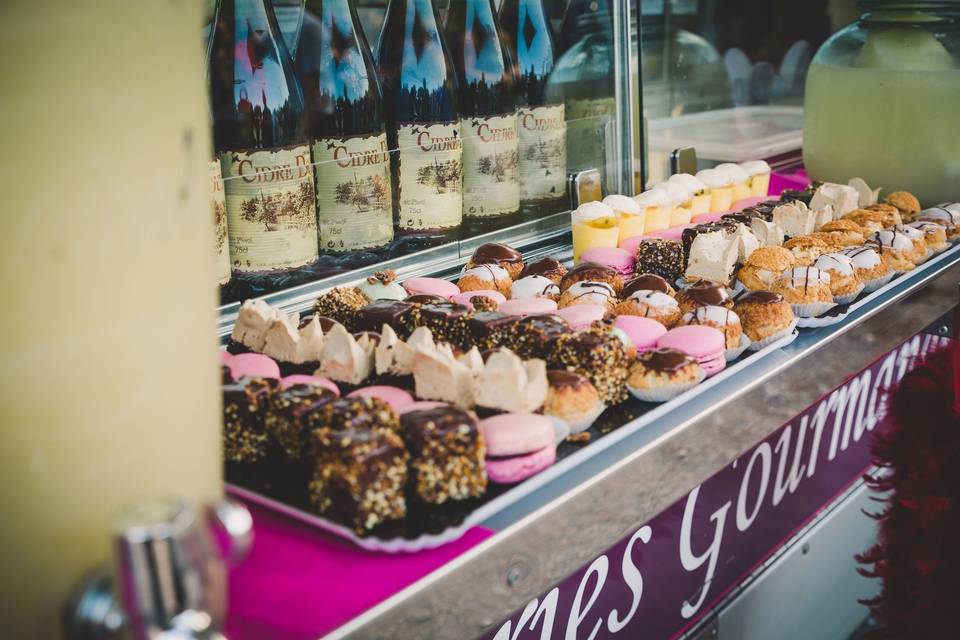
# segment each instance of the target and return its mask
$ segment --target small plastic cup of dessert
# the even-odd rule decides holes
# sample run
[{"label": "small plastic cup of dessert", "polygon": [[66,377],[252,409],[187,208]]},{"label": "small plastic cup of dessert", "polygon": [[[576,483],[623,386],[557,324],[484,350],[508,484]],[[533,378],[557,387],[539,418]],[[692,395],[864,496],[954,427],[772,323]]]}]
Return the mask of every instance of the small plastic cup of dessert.
[{"label": "small plastic cup of dessert", "polygon": [[669,178],[667,182],[677,184],[684,187],[692,193],[689,206],[692,216],[707,214],[710,210],[711,198],[708,187],[701,181],[691,174],[675,174]]},{"label": "small plastic cup of dessert", "polygon": [[619,230],[618,242],[630,237],[644,234],[646,214],[643,208],[631,197],[620,195],[611,195],[604,198],[603,203],[611,207],[617,215]]},{"label": "small plastic cup of dessert", "polygon": [[645,212],[645,234],[670,227],[670,215],[672,208],[671,201],[665,189],[659,186],[653,188],[638,195],[634,199]]},{"label": "small plastic cup of dessert", "polygon": [[608,205],[597,201],[581,204],[572,214],[573,257],[576,264],[580,261],[580,256],[584,250],[594,247],[616,247],[618,242],[620,230],[616,212]]},{"label": "small plastic cup of dessert", "polygon": [[750,177],[751,195],[756,198],[766,198],[769,194],[769,190],[771,175],[771,169],[768,163],[762,160],[755,160],[742,163],[740,166]]},{"label": "small plastic cup of dessert", "polygon": [[716,167],[716,170],[723,172],[731,179],[733,186],[732,203],[752,197],[752,192],[750,176],[740,165],[733,163],[722,163]]},{"label": "small plastic cup of dessert", "polygon": [[733,200],[733,182],[729,175],[716,169],[706,169],[696,173],[696,178],[702,181],[710,190],[711,201],[710,206],[709,213],[722,213],[730,210]]}]

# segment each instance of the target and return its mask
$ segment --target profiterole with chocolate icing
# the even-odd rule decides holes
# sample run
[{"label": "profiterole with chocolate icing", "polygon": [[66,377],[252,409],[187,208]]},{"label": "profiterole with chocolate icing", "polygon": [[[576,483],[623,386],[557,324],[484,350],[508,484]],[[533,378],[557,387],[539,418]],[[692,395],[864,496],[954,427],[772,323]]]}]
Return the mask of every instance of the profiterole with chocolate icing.
[{"label": "profiterole with chocolate icing", "polygon": [[524,268],[522,254],[518,251],[507,245],[499,243],[487,243],[477,247],[465,268],[470,269],[478,265],[498,265],[507,271],[511,279],[517,279],[521,274]]}]

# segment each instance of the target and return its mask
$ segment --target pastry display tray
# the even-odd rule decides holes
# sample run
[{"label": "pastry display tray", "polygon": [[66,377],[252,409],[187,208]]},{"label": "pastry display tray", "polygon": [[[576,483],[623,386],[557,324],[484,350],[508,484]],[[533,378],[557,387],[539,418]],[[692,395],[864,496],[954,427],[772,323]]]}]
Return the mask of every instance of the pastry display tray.
[{"label": "pastry display tray", "polygon": [[[591,439],[586,443],[563,442],[558,446],[556,463],[548,469],[516,485],[490,485],[487,494],[481,498],[422,510],[412,503],[406,520],[380,527],[368,535],[360,536],[347,528],[310,513],[301,483],[296,487],[273,487],[267,490],[254,479],[227,470],[227,491],[233,495],[342,537],[367,550],[392,553],[416,551],[436,547],[459,538],[471,527],[490,519],[561,475],[611,447],[682,405],[688,403],[792,342],[798,335],[794,333],[756,352],[747,352],[721,372],[671,401],[660,404],[643,403],[632,398],[621,404],[607,409],[588,430]],[[881,288],[835,310],[843,318],[838,324],[846,323],[860,309],[866,308],[908,279],[921,279],[924,273],[956,258],[960,247],[955,245],[911,271],[895,278]],[[559,247],[555,245],[525,250],[525,256],[530,260],[545,254],[569,259],[569,246]],[[435,274],[449,275],[456,272],[456,265],[451,265]],[[802,332],[815,332],[819,329],[801,329]],[[302,310],[290,305],[286,311]]]}]

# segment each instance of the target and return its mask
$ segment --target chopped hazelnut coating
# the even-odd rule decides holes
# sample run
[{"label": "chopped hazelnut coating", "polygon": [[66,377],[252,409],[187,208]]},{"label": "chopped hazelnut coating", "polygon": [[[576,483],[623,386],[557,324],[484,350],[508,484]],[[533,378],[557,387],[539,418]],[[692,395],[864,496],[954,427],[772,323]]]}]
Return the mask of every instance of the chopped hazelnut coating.
[{"label": "chopped hazelnut coating", "polygon": [[591,329],[564,335],[557,340],[556,347],[548,354],[547,359],[552,368],[572,371],[583,375],[594,385],[603,401],[608,404],[617,404],[626,399],[627,357],[623,344],[616,336],[602,330]]},{"label": "chopped hazelnut coating", "polygon": [[484,465],[485,449],[482,437],[477,427],[477,420],[470,412],[454,407],[439,407],[431,409],[406,413],[401,417],[401,432],[410,454],[409,468],[410,482],[414,495],[421,501],[432,504],[441,504],[449,500],[462,500],[483,495],[486,491],[487,479]]},{"label": "chopped hazelnut coating", "polygon": [[244,377],[237,381],[225,383],[222,388],[224,413],[224,455],[227,462],[250,463],[262,461],[268,456],[270,439],[265,427],[265,421],[271,398],[278,384],[276,380],[254,377]]},{"label": "chopped hazelnut coating", "polygon": [[282,451],[289,459],[297,460],[303,456],[306,443],[313,428],[317,426],[311,416],[318,415],[323,406],[337,397],[329,388],[308,384],[296,384],[274,394],[266,418],[266,430],[274,439]]},{"label": "chopped hazelnut coating", "polygon": [[358,311],[369,302],[360,290],[354,287],[348,288],[335,288],[317,298],[314,304],[313,313],[329,317],[339,322],[352,331],[356,329],[355,323]]}]

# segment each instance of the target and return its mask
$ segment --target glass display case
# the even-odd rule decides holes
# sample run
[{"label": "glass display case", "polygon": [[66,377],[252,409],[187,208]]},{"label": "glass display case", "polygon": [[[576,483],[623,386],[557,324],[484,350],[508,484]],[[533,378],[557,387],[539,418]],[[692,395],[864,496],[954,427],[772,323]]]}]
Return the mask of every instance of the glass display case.
[{"label": "glass display case", "polygon": [[433,256],[460,254],[461,247],[480,237],[516,238],[564,220],[571,204],[615,193],[632,195],[640,156],[636,88],[637,41],[630,2],[610,0],[565,3],[561,0],[360,1],[238,1],[216,3],[206,32],[215,153],[211,167],[222,302],[228,305],[256,295],[271,294],[375,265],[422,264]]}]

